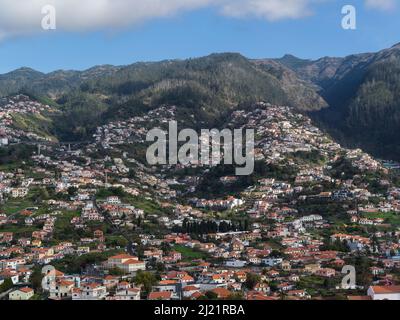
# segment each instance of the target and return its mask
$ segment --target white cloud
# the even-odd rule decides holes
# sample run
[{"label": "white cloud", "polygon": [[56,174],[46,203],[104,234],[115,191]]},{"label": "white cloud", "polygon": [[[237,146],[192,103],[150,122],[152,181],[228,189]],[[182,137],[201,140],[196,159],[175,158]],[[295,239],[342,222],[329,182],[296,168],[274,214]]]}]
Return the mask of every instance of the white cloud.
[{"label": "white cloud", "polygon": [[44,5],[52,5],[56,8],[57,18],[57,28],[64,30],[75,31],[114,27],[122,27],[139,23],[152,18],[166,17],[180,12],[186,10],[193,10],[211,4],[213,0],[104,0],[6,0],[0,0],[0,33],[4,33],[8,35],[39,31],[41,27],[41,21],[43,17],[41,10]]},{"label": "white cloud", "polygon": [[222,7],[222,12],[226,15],[236,17],[242,17],[253,16],[266,19],[270,21],[291,18],[300,18],[311,14],[310,3],[313,1],[307,0],[249,0],[245,1],[239,0],[235,0],[225,3]]},{"label": "white cloud", "polygon": [[13,35],[40,31],[42,15],[41,8],[49,4],[55,6],[57,13],[57,28],[69,31],[81,31],[105,28],[123,27],[156,18],[167,17],[182,12],[208,7],[214,7],[221,11],[224,15],[233,17],[252,16],[273,20],[302,17],[310,13],[309,4],[316,0],[82,0],[0,0],[0,34]]},{"label": "white cloud", "polygon": [[[9,37],[15,35],[41,32],[41,21],[43,17],[41,10],[44,5],[54,5],[57,13],[57,29],[69,31],[81,31],[119,28],[137,24],[153,19],[173,16],[182,12],[195,10],[203,8],[214,8],[223,15],[236,18],[249,17],[255,17],[272,21],[284,19],[295,19],[311,15],[313,7],[328,0],[16,0],[0,0],[0,38]],[[390,9],[396,0],[365,0],[366,5],[371,8]]]},{"label": "white cloud", "polygon": [[367,8],[368,7],[374,9],[379,9],[385,11],[395,8],[396,4],[396,0],[365,0]]}]

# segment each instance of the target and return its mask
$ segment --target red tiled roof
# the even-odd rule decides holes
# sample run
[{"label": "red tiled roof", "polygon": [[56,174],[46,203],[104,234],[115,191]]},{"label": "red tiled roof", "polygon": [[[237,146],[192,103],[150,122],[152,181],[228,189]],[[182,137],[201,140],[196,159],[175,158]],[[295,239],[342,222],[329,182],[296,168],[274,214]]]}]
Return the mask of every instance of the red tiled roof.
[{"label": "red tiled roof", "polygon": [[375,294],[385,294],[396,293],[400,293],[400,286],[371,286],[372,289]]},{"label": "red tiled roof", "polygon": [[172,292],[151,292],[149,295],[148,299],[151,300],[164,300],[171,299],[172,295]]}]

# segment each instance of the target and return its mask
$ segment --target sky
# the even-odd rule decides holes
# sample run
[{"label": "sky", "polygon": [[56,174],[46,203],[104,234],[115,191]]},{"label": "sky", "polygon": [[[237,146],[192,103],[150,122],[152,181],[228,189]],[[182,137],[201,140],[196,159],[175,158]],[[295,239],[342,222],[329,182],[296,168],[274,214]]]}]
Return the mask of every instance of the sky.
[{"label": "sky", "polygon": [[[302,58],[315,59],[325,56],[343,56],[356,53],[378,51],[400,42],[400,0],[84,0],[0,0],[0,74],[22,67],[29,67],[46,73],[60,69],[70,69],[81,70],[103,64],[124,65],[140,61],[157,61],[167,59],[182,59],[202,56],[217,52],[238,52],[250,58],[273,58],[291,54]],[[342,28],[342,8],[346,5],[353,5],[356,10],[356,30],[346,30]],[[42,30],[42,20],[50,18],[55,17],[55,30]],[[55,16],[49,16],[51,7],[55,9]]]}]

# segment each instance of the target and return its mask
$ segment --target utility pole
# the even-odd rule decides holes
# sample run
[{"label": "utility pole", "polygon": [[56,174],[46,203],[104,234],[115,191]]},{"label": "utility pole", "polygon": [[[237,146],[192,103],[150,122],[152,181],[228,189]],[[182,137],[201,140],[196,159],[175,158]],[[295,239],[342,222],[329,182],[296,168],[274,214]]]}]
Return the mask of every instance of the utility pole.
[{"label": "utility pole", "polygon": [[41,146],[42,145],[38,144],[38,155],[42,154],[41,153]]}]

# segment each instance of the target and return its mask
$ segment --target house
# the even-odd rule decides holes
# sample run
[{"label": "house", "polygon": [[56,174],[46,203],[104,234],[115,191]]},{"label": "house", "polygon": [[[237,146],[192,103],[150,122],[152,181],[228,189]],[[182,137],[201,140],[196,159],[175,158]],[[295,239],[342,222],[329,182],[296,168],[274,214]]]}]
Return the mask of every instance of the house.
[{"label": "house", "polygon": [[260,282],[259,284],[258,282],[254,288],[254,291],[268,293],[270,292],[270,289],[267,283],[262,282],[262,283]]},{"label": "house", "polygon": [[173,292],[163,291],[161,292],[151,292],[148,297],[148,300],[171,300]]},{"label": "house", "polygon": [[104,237],[104,234],[102,230],[97,230],[95,231],[94,232],[94,238],[100,239]]},{"label": "house", "polygon": [[130,301],[135,300],[140,300],[140,295],[141,291],[140,288],[130,287],[122,289],[118,288],[113,299],[114,300],[126,300]]},{"label": "house", "polygon": [[0,278],[7,279],[11,279],[11,280],[14,286],[15,285],[19,282],[19,274],[14,270],[6,269],[0,273]]},{"label": "house", "polygon": [[3,232],[5,233],[0,233],[0,242],[8,243],[12,241],[13,239],[13,233],[11,232]]},{"label": "house", "polygon": [[281,266],[282,270],[286,271],[290,271],[291,270],[291,266],[290,262],[286,261],[282,262]]},{"label": "house", "polygon": [[170,292],[171,294],[171,299],[178,299],[178,281],[176,280],[161,280],[158,284],[158,285],[154,287],[154,290],[158,292]]},{"label": "house", "polygon": [[375,276],[382,274],[386,273],[385,272],[383,268],[377,267],[371,267],[370,269],[372,274]]},{"label": "house", "polygon": [[234,239],[232,242],[232,250],[235,251],[243,251],[245,248],[244,244],[238,239]]},{"label": "house", "polygon": [[130,273],[135,272],[139,270],[144,270],[146,269],[145,262],[141,261],[136,257],[126,254],[121,254],[109,258],[107,262],[106,263],[107,268],[110,269],[116,268],[120,269],[126,273]]},{"label": "house", "polygon": [[307,295],[306,291],[304,290],[291,290],[287,292],[288,296],[292,296],[301,298],[305,298]]},{"label": "house", "polygon": [[336,272],[334,269],[330,268],[323,268],[316,270],[315,274],[319,276],[326,277],[330,278],[335,276]]},{"label": "house", "polygon": [[75,283],[73,281],[63,280],[58,280],[55,284],[50,287],[50,292],[49,299],[58,300],[63,299],[67,299],[72,297],[72,291],[74,287]]},{"label": "house", "polygon": [[228,289],[222,288],[216,288],[211,291],[215,293],[216,295],[217,293],[218,299],[226,299],[230,297],[231,293]]},{"label": "house", "polygon": [[26,197],[28,193],[28,189],[26,188],[14,188],[11,190],[11,194],[12,198],[22,198]]},{"label": "house", "polygon": [[184,298],[188,298],[192,297],[194,293],[199,292],[199,288],[197,286],[193,285],[189,285],[189,286],[184,287],[182,291],[183,291],[183,296]]},{"label": "house", "polygon": [[84,285],[80,288],[73,288],[72,291],[72,300],[104,300],[107,295],[107,290],[105,286],[95,283],[89,283]]},{"label": "house", "polygon": [[118,196],[111,196],[107,197],[107,200],[106,200],[108,204],[112,204],[116,205],[121,204],[121,202]]},{"label": "house", "polygon": [[119,277],[110,275],[107,275],[103,280],[103,285],[106,286],[107,289],[110,289],[117,286],[119,282]]},{"label": "house", "polygon": [[367,292],[368,296],[369,296],[374,300],[400,300],[400,286],[396,285],[398,286],[370,286]]},{"label": "house", "polygon": [[238,260],[229,260],[225,262],[225,264],[227,267],[234,268],[241,268],[245,266],[246,265],[246,261]]},{"label": "house", "polygon": [[31,299],[34,295],[34,290],[28,287],[24,287],[11,292],[9,295],[9,300],[27,300]]},{"label": "house", "polygon": [[262,259],[262,264],[266,265],[267,266],[272,267],[280,264],[284,261],[283,260],[282,258],[266,258]]},{"label": "house", "polygon": [[305,265],[304,271],[307,273],[311,273],[315,274],[320,268],[321,270],[321,265],[319,264],[307,264],[309,265]]}]

